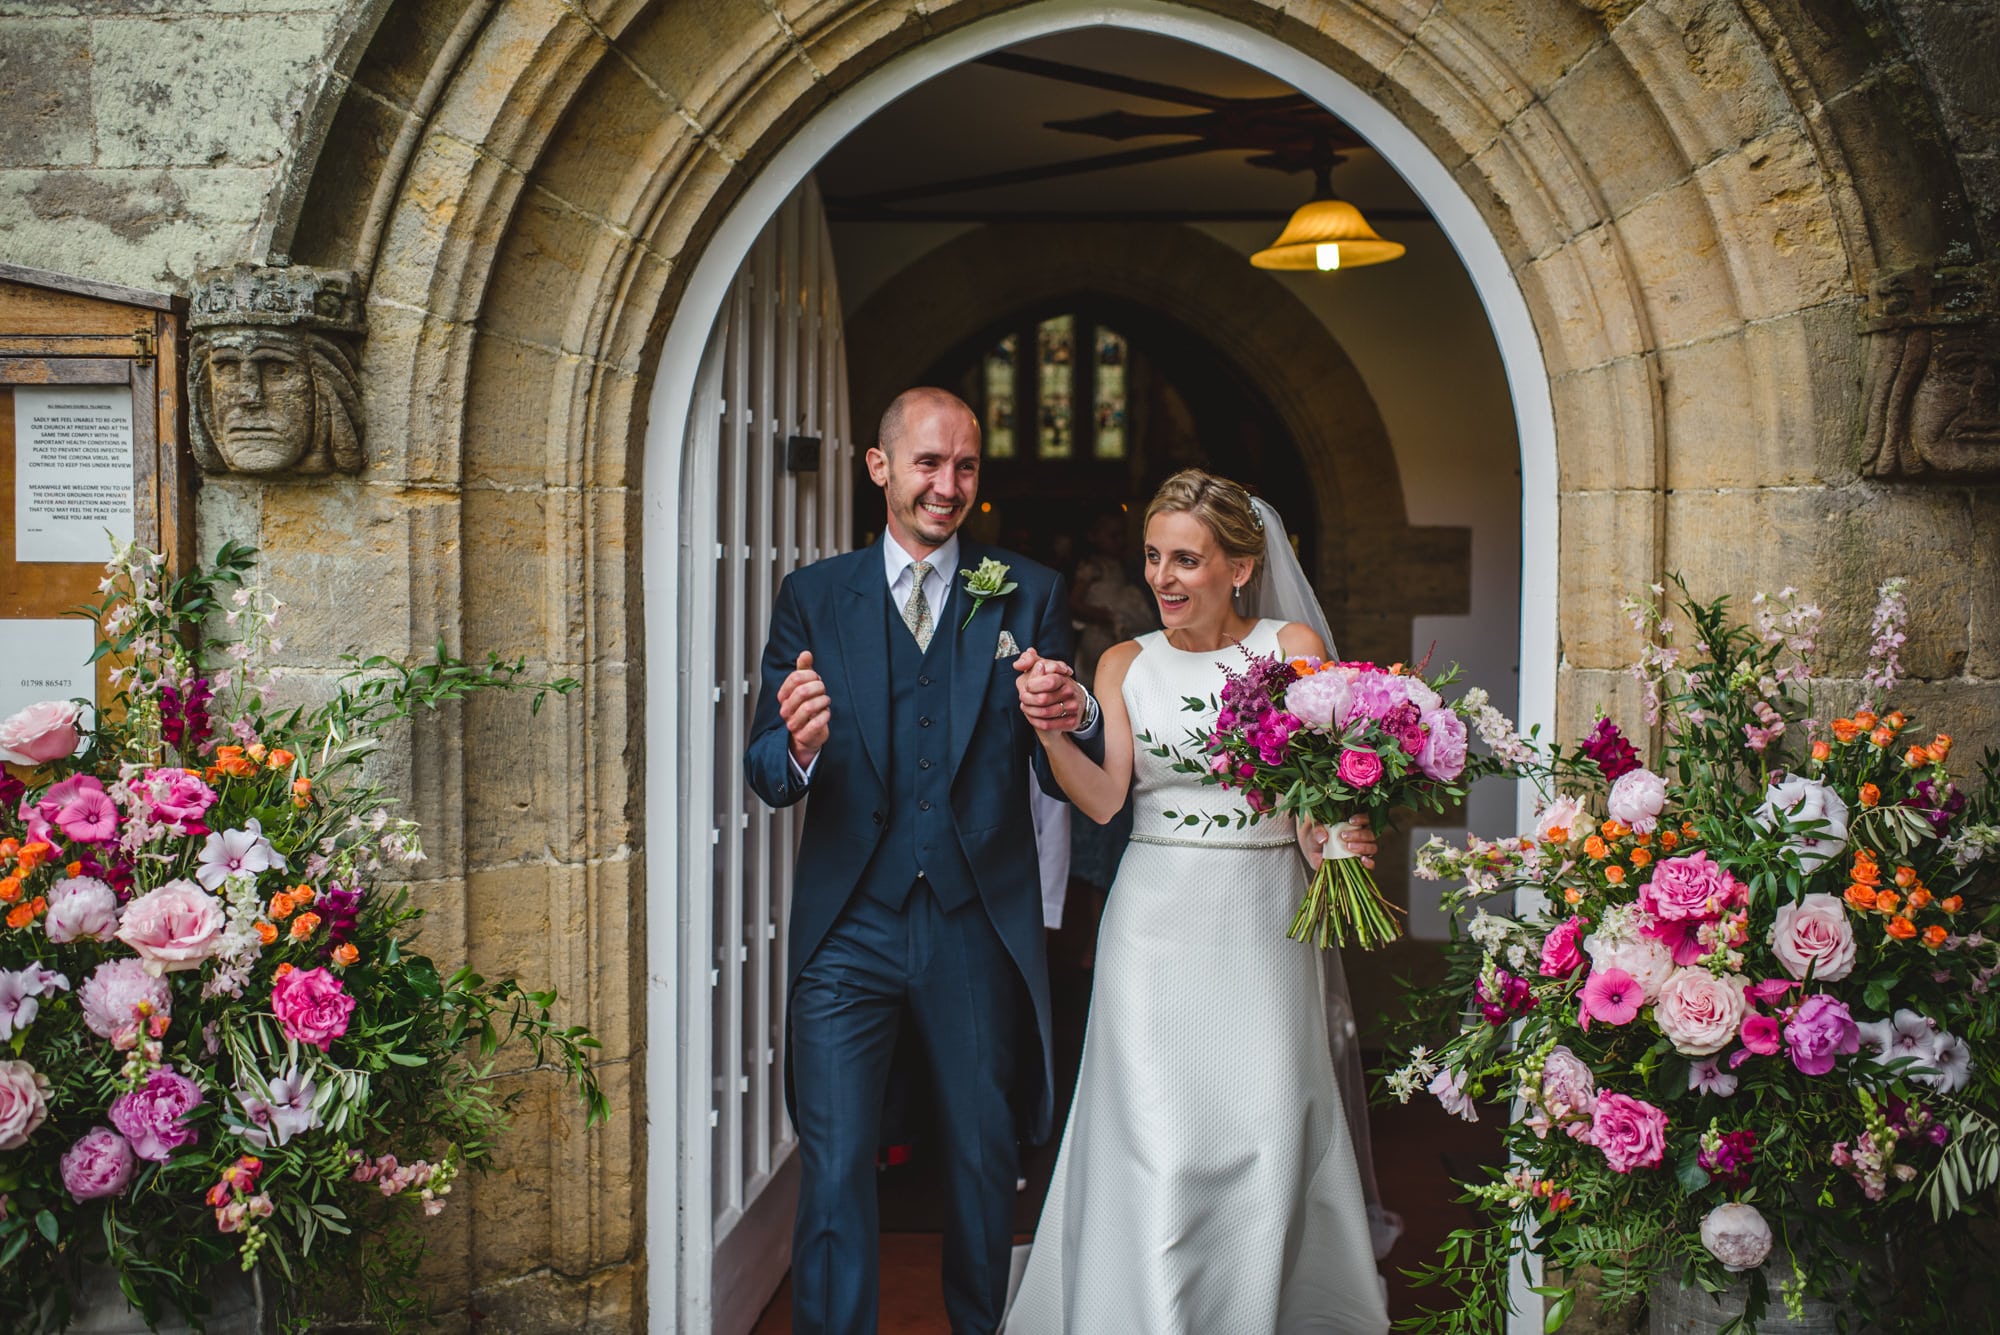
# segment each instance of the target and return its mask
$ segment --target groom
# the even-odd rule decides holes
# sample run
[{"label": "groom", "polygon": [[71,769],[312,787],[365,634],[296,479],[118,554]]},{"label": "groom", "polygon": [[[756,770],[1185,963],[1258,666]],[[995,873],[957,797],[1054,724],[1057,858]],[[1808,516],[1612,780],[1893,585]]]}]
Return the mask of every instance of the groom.
[{"label": "groom", "polygon": [[[887,533],[877,546],[820,561],[789,576],[775,599],[746,767],[750,786],[774,808],[811,796],[794,878],[789,942],[787,1092],[800,1143],[802,1180],[793,1244],[793,1330],[801,1335],[874,1335],[878,1308],[878,1223],[875,1163],[884,1092],[900,1027],[907,1022],[928,1058],[949,1186],[943,1295],[954,1335],[990,1335],[1006,1304],[1019,1135],[1044,1140],[1051,1122],[1050,1021],[1035,840],[1029,803],[1034,727],[1074,729],[1086,743],[1097,736],[1096,704],[1060,663],[1070,652],[1070,612],[1060,577],[1038,564],[957,536],[978,495],[980,426],[965,403],[940,389],[911,389],[891,403],[865,461],[887,500]],[[999,579],[974,578],[988,560],[1002,564]]]}]

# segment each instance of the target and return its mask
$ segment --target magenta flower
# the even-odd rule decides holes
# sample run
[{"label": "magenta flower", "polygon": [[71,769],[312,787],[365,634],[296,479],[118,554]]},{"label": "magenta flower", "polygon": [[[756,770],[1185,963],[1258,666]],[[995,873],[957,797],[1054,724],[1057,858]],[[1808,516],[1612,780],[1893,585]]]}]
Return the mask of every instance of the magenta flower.
[{"label": "magenta flower", "polygon": [[1542,945],[1539,971],[1543,977],[1568,978],[1584,962],[1579,941],[1586,923],[1581,917],[1573,916],[1547,934]]},{"label": "magenta flower", "polygon": [[1711,1181],[1729,1190],[1741,1190],[1749,1186],[1751,1169],[1754,1164],[1757,1137],[1754,1131],[1746,1129],[1716,1135],[1706,1134],[1697,1155],[1698,1166],[1707,1173]]},{"label": "magenta flower", "polygon": [[1751,1014],[1744,1019],[1741,1029],[1741,1040],[1746,1051],[1759,1055],[1775,1055],[1781,1048],[1781,1028],[1777,1020],[1764,1014]]},{"label": "magenta flower", "polygon": [[135,1157],[131,1146],[123,1137],[106,1127],[98,1126],[85,1133],[60,1157],[59,1168],[64,1187],[77,1202],[121,1195],[129,1184],[135,1168]]},{"label": "magenta flower", "polygon": [[1656,1106],[1620,1093],[1607,1093],[1599,1095],[1589,1141],[1602,1152],[1613,1171],[1627,1173],[1638,1167],[1656,1167],[1663,1158],[1666,1114]]},{"label": "magenta flower", "polygon": [[1662,921],[1710,920],[1742,904],[1747,896],[1746,888],[1704,851],[1685,856],[1663,859],[1656,865],[1649,881],[1640,887],[1638,901],[1641,908]]},{"label": "magenta flower", "polygon": [[116,834],[118,813],[116,806],[105,792],[100,789],[80,792],[65,804],[55,818],[57,826],[72,840],[89,843],[104,842]]},{"label": "magenta flower", "polygon": [[166,1162],[174,1149],[194,1143],[199,1132],[185,1122],[186,1115],[205,1101],[197,1083],[174,1071],[164,1068],[153,1070],[144,1086],[116,1098],[108,1111],[113,1126],[130,1142],[134,1155],[152,1162]]},{"label": "magenta flower", "polygon": [[1836,1055],[1856,1053],[1859,1049],[1859,1032],[1845,1004],[1827,994],[1815,994],[1802,1002],[1782,1030],[1794,1066],[1805,1075],[1824,1075],[1831,1071]]},{"label": "magenta flower", "polygon": [[346,993],[342,981],[322,967],[304,970],[294,969],[278,979],[273,987],[272,1009],[286,1038],[327,1051],[333,1039],[344,1036],[356,1001]]},{"label": "magenta flower", "polygon": [[1380,757],[1372,752],[1353,749],[1343,750],[1338,766],[1338,776],[1343,783],[1356,788],[1368,788],[1380,781],[1383,774],[1383,766]]},{"label": "magenta flower", "polygon": [[1626,773],[1640,767],[1636,750],[1609,718],[1600,718],[1591,733],[1581,745],[1582,754],[1596,763],[1606,779],[1614,782]]},{"label": "magenta flower", "polygon": [[1623,1025],[1635,1019],[1644,998],[1642,988],[1632,976],[1622,969],[1595,970],[1587,979],[1580,995],[1580,1026],[1587,1031],[1592,1018],[1613,1025]]}]

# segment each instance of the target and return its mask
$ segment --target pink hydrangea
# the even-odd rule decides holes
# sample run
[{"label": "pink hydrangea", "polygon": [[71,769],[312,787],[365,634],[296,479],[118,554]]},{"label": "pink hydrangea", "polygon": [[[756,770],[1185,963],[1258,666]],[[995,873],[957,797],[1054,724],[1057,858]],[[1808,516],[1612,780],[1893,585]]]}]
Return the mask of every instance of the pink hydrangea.
[{"label": "pink hydrangea", "polygon": [[1602,1152],[1613,1171],[1627,1174],[1635,1168],[1656,1166],[1662,1161],[1667,1117],[1661,1109],[1644,1101],[1619,1093],[1606,1093],[1598,1096],[1589,1142]]},{"label": "pink hydrangea", "polygon": [[273,1010],[287,1038],[328,1050],[332,1041],[346,1033],[356,1000],[345,992],[343,983],[326,969],[317,967],[309,970],[292,969],[275,982],[272,997]]}]

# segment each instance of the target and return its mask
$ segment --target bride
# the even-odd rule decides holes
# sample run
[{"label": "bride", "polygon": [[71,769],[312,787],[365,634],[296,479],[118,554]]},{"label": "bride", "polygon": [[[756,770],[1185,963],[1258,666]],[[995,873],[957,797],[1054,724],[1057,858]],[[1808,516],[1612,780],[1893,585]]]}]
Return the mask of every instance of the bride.
[{"label": "bride", "polygon": [[[1065,733],[1037,730],[1056,777],[1077,808],[1101,824],[1118,813],[1132,787],[1136,823],[1101,925],[1091,1007],[1076,1095],[1022,1285],[1006,1324],[1008,1335],[1291,1335],[1295,1332],[1381,1333],[1389,1327],[1350,1120],[1365,1130],[1365,1106],[1346,1113],[1329,1043],[1322,952],[1288,939],[1285,931],[1305,885],[1299,850],[1316,866],[1328,833],[1280,818],[1204,834],[1165,815],[1240,810],[1238,795],[1174,771],[1150,746],[1182,742],[1201,721],[1182,701],[1218,694],[1224,668],[1243,665],[1242,651],[1327,657],[1323,623],[1274,511],[1236,484],[1192,469],[1167,480],[1146,511],[1145,566],[1164,628],[1105,651],[1095,678],[1105,731],[1105,764],[1094,765]],[[1373,854],[1374,838],[1359,821],[1339,831],[1350,852]],[[1352,1050],[1342,985],[1334,1044]],[[1283,610],[1298,620],[1256,618],[1255,610]]]}]

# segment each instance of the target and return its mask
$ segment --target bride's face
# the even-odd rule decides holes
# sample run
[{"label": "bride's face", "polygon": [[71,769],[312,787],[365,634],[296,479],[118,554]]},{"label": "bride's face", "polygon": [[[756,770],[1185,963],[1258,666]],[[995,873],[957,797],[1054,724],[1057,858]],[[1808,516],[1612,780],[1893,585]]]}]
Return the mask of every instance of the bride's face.
[{"label": "bride's face", "polygon": [[1164,628],[1171,629],[1220,623],[1229,612],[1234,589],[1250,577],[1252,562],[1227,557],[1207,523],[1186,512],[1165,511],[1155,515],[1148,524],[1145,537],[1146,580],[1155,594]]}]

